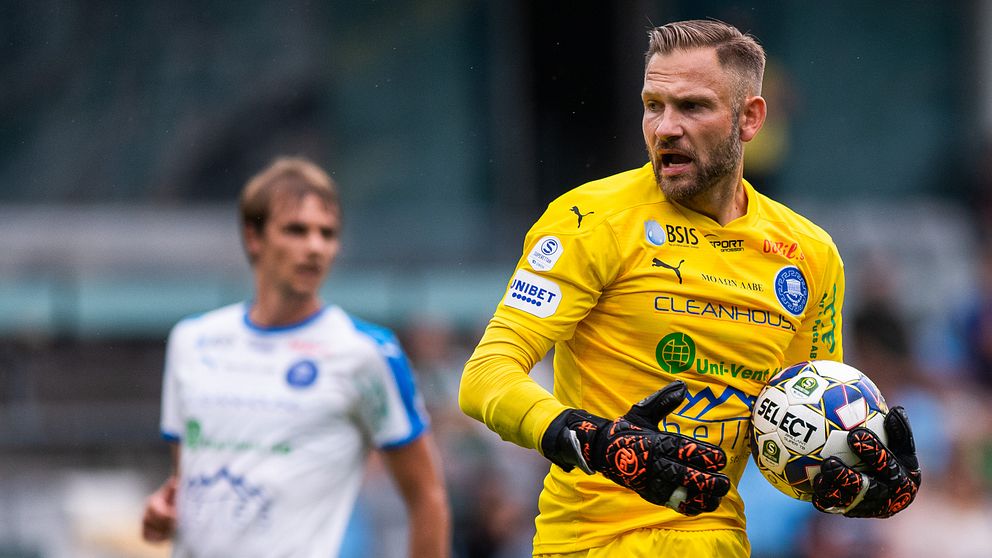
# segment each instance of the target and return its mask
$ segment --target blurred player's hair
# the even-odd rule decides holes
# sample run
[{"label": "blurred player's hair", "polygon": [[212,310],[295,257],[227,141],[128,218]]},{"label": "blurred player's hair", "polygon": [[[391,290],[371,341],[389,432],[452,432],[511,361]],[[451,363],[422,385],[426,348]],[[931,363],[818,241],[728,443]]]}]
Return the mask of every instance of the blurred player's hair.
[{"label": "blurred player's hair", "polygon": [[760,95],[766,57],[764,49],[752,35],[743,33],[735,27],[718,20],[689,20],[669,23],[652,29],[648,32],[649,38],[649,47],[645,57],[645,66],[654,54],[668,54],[676,50],[685,50],[704,47],[715,48],[719,62],[722,68],[731,70],[736,75],[735,92],[735,102],[741,103],[748,95]]},{"label": "blurred player's hair", "polygon": [[239,207],[242,230],[249,228],[261,233],[264,229],[275,202],[289,199],[299,201],[308,195],[315,195],[322,200],[328,209],[340,216],[340,207],[336,183],[330,177],[320,166],[303,157],[278,157],[271,163],[248,181],[240,194]]},{"label": "blurred player's hair", "polygon": [[279,157],[247,182],[240,195],[239,206],[242,224],[260,231],[264,228],[275,200],[287,197],[299,200],[310,194],[318,196],[332,211],[340,213],[340,209],[336,184],[323,169],[308,159],[300,157]]}]

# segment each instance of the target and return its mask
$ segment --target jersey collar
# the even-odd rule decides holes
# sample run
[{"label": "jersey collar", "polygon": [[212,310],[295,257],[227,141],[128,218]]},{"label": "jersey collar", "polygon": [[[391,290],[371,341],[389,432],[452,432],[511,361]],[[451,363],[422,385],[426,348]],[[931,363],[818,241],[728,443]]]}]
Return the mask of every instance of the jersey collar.
[{"label": "jersey collar", "polygon": [[[760,214],[760,202],[758,193],[746,179],[741,179],[748,201],[748,205],[745,214],[721,227],[717,222],[710,218],[678,204],[670,201],[661,194],[664,199],[689,222],[699,228],[710,230],[718,229],[731,230],[743,228],[749,228],[757,222]],[[660,193],[660,188],[656,187]]]},{"label": "jersey collar", "polygon": [[290,331],[306,326],[317,320],[324,312],[327,308],[327,306],[322,307],[312,314],[297,322],[289,324],[276,326],[265,326],[257,324],[251,321],[249,314],[252,303],[248,302],[244,304],[243,319],[244,324],[251,330],[255,332],[264,334],[279,333]]}]

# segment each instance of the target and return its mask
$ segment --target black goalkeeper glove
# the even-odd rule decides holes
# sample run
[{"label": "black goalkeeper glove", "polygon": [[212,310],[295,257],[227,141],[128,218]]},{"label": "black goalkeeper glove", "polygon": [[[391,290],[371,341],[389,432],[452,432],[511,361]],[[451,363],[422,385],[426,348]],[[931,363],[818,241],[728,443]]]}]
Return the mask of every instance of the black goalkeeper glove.
[{"label": "black goalkeeper glove", "polygon": [[820,511],[860,518],[887,518],[907,507],[915,498],[921,482],[921,474],[915,448],[915,444],[907,415],[902,407],[893,407],[885,417],[884,426],[888,439],[887,448],[874,433],[864,428],[857,428],[848,433],[848,442],[854,452],[867,466],[866,473],[860,473],[847,466],[836,457],[831,457],[823,462],[820,473],[814,479],[813,505]]},{"label": "black goalkeeper glove", "polygon": [[685,398],[687,391],[684,382],[676,381],[634,405],[625,415],[611,421],[579,409],[568,409],[554,419],[542,439],[542,451],[546,457],[566,471],[570,471],[576,466],[590,475],[597,471],[616,483],[632,490],[651,503],[670,507],[687,516],[715,510],[731,486],[727,476],[719,472],[726,464],[726,456],[719,447],[684,436],[657,430],[659,421],[677,407]]}]

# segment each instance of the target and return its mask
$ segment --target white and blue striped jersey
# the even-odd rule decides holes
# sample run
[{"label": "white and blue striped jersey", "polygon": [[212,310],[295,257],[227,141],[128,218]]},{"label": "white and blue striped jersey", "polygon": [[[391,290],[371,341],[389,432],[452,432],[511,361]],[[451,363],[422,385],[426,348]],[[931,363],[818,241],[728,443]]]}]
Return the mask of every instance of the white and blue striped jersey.
[{"label": "white and blue striped jersey", "polygon": [[405,355],[391,331],[352,318],[338,307],[329,306],[300,323],[280,328],[262,328],[248,320],[247,304],[236,304],[179,322],[169,336],[164,377],[161,428],[164,438],[181,444],[180,477],[177,505],[179,518],[174,547],[175,557],[329,557],[337,555],[371,450],[401,447],[424,433],[428,420]]}]

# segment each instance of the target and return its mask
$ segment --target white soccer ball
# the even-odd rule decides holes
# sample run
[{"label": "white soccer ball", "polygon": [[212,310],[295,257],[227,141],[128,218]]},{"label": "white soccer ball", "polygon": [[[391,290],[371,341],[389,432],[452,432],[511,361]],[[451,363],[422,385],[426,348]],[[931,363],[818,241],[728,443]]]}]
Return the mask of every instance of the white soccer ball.
[{"label": "white soccer ball", "polygon": [[882,424],[889,408],[877,387],[864,373],[848,365],[832,361],[819,360],[801,363],[785,368],[769,380],[758,396],[752,409],[752,425],[751,448],[754,461],[765,478],[780,491],[791,497],[807,501],[812,499],[812,483],[824,459],[833,455],[857,470],[863,469],[863,465],[847,444],[847,432],[857,427],[864,427],[878,434],[884,444],[888,441]]}]

